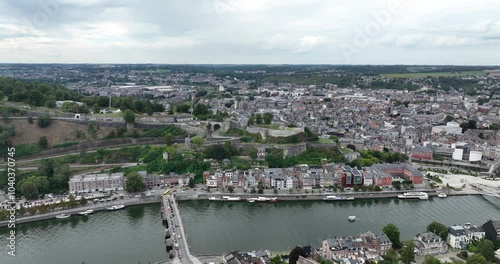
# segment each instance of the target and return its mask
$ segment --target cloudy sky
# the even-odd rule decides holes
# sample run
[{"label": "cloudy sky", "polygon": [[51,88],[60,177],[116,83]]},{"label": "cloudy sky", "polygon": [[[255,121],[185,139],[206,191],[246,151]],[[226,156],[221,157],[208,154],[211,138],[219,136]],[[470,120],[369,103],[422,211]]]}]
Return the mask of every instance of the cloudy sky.
[{"label": "cloudy sky", "polygon": [[453,64],[468,65],[500,65],[500,6],[496,0],[244,0],[17,0],[13,1],[0,1],[0,62],[48,63],[163,63],[300,64]]}]

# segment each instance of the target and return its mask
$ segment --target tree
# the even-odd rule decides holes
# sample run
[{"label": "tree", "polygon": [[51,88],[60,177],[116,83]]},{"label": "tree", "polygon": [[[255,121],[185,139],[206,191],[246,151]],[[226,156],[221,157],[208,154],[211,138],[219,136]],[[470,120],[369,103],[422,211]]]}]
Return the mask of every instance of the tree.
[{"label": "tree", "polygon": [[225,142],[224,143],[224,148],[223,146],[224,152],[225,152],[227,156],[232,157],[236,154],[236,151],[232,145],[232,143],[228,141],[227,141]]},{"label": "tree", "polygon": [[434,221],[432,223],[427,226],[427,231],[430,232],[431,232],[439,236],[445,241],[446,241],[448,234],[448,228],[444,225],[438,222]]},{"label": "tree", "polygon": [[247,126],[251,126],[255,124],[255,119],[254,115],[251,115],[248,120],[247,122]]},{"label": "tree", "polygon": [[481,254],[486,260],[490,262],[494,262],[495,260],[495,248],[493,242],[487,239],[482,239],[477,245],[477,253]]},{"label": "tree", "polygon": [[135,115],[133,111],[129,110],[125,110],[123,113],[123,117],[125,122],[128,123],[134,123],[135,121]]},{"label": "tree", "polygon": [[403,263],[408,264],[409,264],[414,261],[415,261],[414,244],[412,241],[406,241],[403,246],[403,247],[400,251],[400,259]]},{"label": "tree", "polygon": [[46,136],[43,136],[39,138],[37,144],[41,149],[46,149],[48,146],[48,140]]},{"label": "tree", "polygon": [[46,100],[46,101],[44,105],[49,108],[56,108],[57,104],[56,105],[56,100],[54,99],[50,99]]},{"label": "tree", "polygon": [[258,114],[255,114],[255,124],[262,124],[262,117],[260,113],[256,113]]},{"label": "tree", "polygon": [[50,178],[51,184],[52,184],[59,187],[67,186],[71,172],[70,168],[68,164],[58,164],[54,167],[53,171],[53,175],[51,179]]},{"label": "tree", "polygon": [[49,126],[51,123],[51,119],[49,115],[45,115],[41,117],[38,117],[37,121],[37,125],[41,128],[43,128]]},{"label": "tree", "polygon": [[391,264],[398,264],[398,256],[397,252],[393,249],[392,248],[388,250],[385,256],[383,256],[384,260],[384,263]]},{"label": "tree", "polygon": [[468,120],[467,122],[463,122],[460,126],[462,128],[462,132],[463,134],[466,130],[471,129],[477,129],[477,121],[473,120]]},{"label": "tree", "polygon": [[255,160],[257,157],[257,149],[254,147],[252,147],[248,152],[249,157],[250,157]]},{"label": "tree", "polygon": [[227,188],[230,193],[233,193],[234,189],[234,187],[232,186],[228,186],[228,188]]},{"label": "tree", "polygon": [[171,146],[172,144],[173,139],[173,135],[169,133],[170,134],[166,134],[164,137],[165,143],[167,146]]},{"label": "tree", "polygon": [[299,258],[299,256],[301,256],[305,258],[307,255],[305,250],[303,249],[305,248],[299,247],[298,246],[293,249],[292,250],[289,255],[289,264],[296,264]]},{"label": "tree", "polygon": [[131,172],[133,173],[129,173],[126,178],[125,190],[128,192],[136,192],[143,191],[147,188],[146,187],[141,176],[140,176],[138,172]]},{"label": "tree", "polygon": [[69,200],[68,204],[70,208],[71,207],[76,207],[74,206],[78,205],[78,203],[75,198],[71,193],[68,198]]},{"label": "tree", "polygon": [[480,254],[481,253],[477,253],[467,258],[466,263],[467,264],[488,264],[488,262],[485,257]]},{"label": "tree", "polygon": [[446,115],[444,119],[444,122],[449,122],[454,120],[456,118],[452,117],[454,116]]},{"label": "tree", "polygon": [[35,184],[31,181],[24,181],[20,186],[20,188],[21,192],[26,199],[30,199],[30,200],[38,198],[38,190]]},{"label": "tree", "polygon": [[497,166],[494,171],[493,174],[494,177],[499,178],[500,178],[500,164],[497,164]]},{"label": "tree", "polygon": [[192,114],[197,117],[202,116],[208,115],[210,113],[209,110],[210,106],[206,104],[198,104],[194,106]]},{"label": "tree", "polygon": [[276,256],[270,259],[270,263],[273,264],[286,264],[286,262],[282,260],[282,259],[281,255],[276,255]]},{"label": "tree", "polygon": [[79,202],[79,203],[81,206],[85,206],[87,203],[88,202],[87,199],[86,199],[83,197],[82,196]]},{"label": "tree", "polygon": [[258,193],[261,194],[263,193],[264,189],[264,185],[263,183],[259,181],[257,185]]},{"label": "tree", "polygon": [[264,123],[267,124],[271,124],[273,118],[273,114],[269,113],[265,113],[263,119],[264,119]]},{"label": "tree", "polygon": [[190,178],[188,184],[188,185],[190,188],[194,188],[195,186],[195,182],[194,178]]},{"label": "tree", "polygon": [[32,90],[28,95],[28,99],[30,104],[36,106],[43,106],[45,101],[45,97],[40,91],[36,90]]},{"label": "tree", "polygon": [[441,261],[433,256],[431,255],[427,255],[425,258],[423,263],[421,264],[441,264]]},{"label": "tree", "polygon": [[196,136],[192,138],[192,143],[198,148],[199,148],[204,144],[204,140],[203,138],[199,136]]},{"label": "tree", "polygon": [[383,227],[383,233],[386,234],[392,243],[392,247],[395,249],[401,248],[399,247],[401,246],[400,239],[400,233],[399,229],[396,225],[392,224],[389,224]]}]

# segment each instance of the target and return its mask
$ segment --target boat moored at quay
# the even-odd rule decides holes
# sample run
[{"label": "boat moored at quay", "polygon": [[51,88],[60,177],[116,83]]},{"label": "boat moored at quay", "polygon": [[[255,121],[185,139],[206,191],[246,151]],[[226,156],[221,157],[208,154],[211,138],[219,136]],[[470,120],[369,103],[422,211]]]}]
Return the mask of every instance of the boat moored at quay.
[{"label": "boat moored at quay", "polygon": [[354,200],[354,197],[348,197],[344,196],[340,197],[334,196],[326,196],[326,197],[322,199],[325,201],[350,201]]},{"label": "boat moored at quay", "polygon": [[264,197],[259,197],[257,198],[247,198],[247,201],[251,203],[258,202],[278,202],[278,198],[276,197],[270,197],[272,198]]},{"label": "boat moored at quay", "polygon": [[426,200],[429,198],[427,193],[423,192],[408,192],[398,195],[398,198],[401,199],[415,199]]},{"label": "boat moored at quay", "polygon": [[222,199],[224,201],[239,201],[242,199],[239,197],[233,197],[227,196],[223,196]]}]

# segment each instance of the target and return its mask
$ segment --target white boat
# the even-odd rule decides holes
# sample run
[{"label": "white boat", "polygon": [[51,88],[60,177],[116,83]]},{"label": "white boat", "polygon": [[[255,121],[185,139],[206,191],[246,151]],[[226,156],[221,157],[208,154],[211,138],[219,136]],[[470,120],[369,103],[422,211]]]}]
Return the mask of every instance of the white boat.
[{"label": "white boat", "polygon": [[337,197],[335,196],[326,196],[326,197],[322,199],[325,201],[331,201],[336,200]]},{"label": "white boat", "polygon": [[354,197],[348,197],[342,196],[344,197],[330,196],[326,196],[326,197],[322,199],[325,201],[349,201],[354,200]]},{"label": "white boat", "polygon": [[253,203],[258,199],[256,198],[247,198],[247,201],[251,203]]},{"label": "white boat", "polygon": [[242,199],[239,197],[223,196],[222,199],[224,201],[239,201]]},{"label": "white boat", "polygon": [[427,200],[428,198],[428,194],[424,192],[409,192],[398,195],[399,200],[400,199],[416,199]]},{"label": "white boat", "polygon": [[209,197],[208,200],[210,201],[214,201],[221,200],[219,198],[215,197]]},{"label": "white boat", "polygon": [[270,197],[270,202],[278,202],[278,198],[276,197],[272,197],[271,199]]},{"label": "white boat", "polygon": [[349,222],[354,222],[356,220],[356,216],[349,216],[348,219]]},{"label": "white boat", "polygon": [[72,215],[68,214],[59,214],[61,215],[57,215],[56,218],[59,219],[63,219],[68,218]]},{"label": "white boat", "polygon": [[438,197],[441,198],[445,198],[448,196],[446,194],[442,193],[438,194]]},{"label": "white boat", "polygon": [[117,205],[113,206],[106,208],[107,211],[112,211],[122,209],[126,206],[123,205]]},{"label": "white boat", "polygon": [[77,213],[80,215],[85,215],[92,214],[94,211],[92,209],[88,209],[88,210]]},{"label": "white boat", "polygon": [[263,197],[258,197],[256,200],[256,201],[261,202],[266,202],[271,200],[271,198]]}]

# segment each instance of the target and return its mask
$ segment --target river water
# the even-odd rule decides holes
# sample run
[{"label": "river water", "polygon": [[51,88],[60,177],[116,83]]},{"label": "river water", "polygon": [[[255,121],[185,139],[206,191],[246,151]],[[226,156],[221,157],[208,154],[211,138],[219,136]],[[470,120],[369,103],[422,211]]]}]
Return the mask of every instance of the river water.
[{"label": "river water", "polygon": [[[395,224],[401,229],[401,239],[410,239],[415,233],[424,231],[427,224],[435,220],[447,225],[468,223],[481,225],[489,219],[500,219],[500,198],[483,198],[479,196],[462,196],[443,199],[433,198],[428,201],[411,201],[394,199],[358,200],[347,202],[296,201],[281,201],[277,203],[246,203],[211,202],[203,200],[178,202],[189,244],[193,254],[210,254],[228,252],[234,250],[251,250],[255,249],[288,250],[297,245],[309,244],[320,245],[322,240],[335,236],[355,235],[370,230],[376,233],[381,232],[382,227],[389,222]],[[63,220],[55,219],[20,225],[16,229],[17,239],[16,257],[7,256],[8,228],[4,227],[0,228],[0,264],[74,264],[116,263],[125,264],[152,263],[166,259],[163,228],[161,221],[159,204],[136,206],[113,212],[98,212],[86,217],[73,217]],[[353,223],[349,223],[346,218],[354,214],[358,219]]]}]

